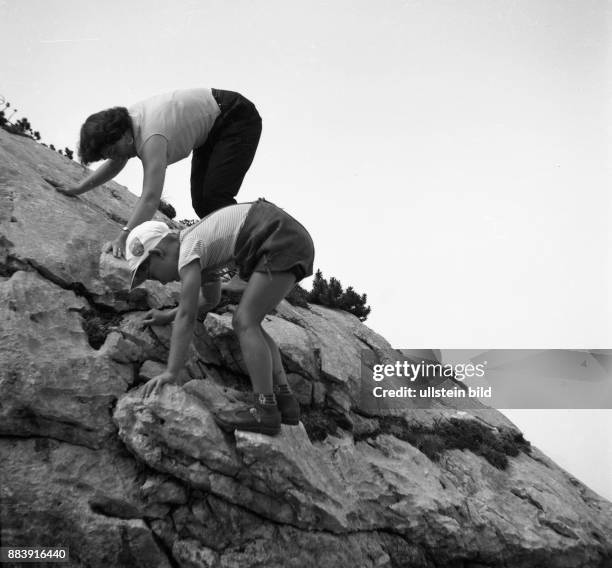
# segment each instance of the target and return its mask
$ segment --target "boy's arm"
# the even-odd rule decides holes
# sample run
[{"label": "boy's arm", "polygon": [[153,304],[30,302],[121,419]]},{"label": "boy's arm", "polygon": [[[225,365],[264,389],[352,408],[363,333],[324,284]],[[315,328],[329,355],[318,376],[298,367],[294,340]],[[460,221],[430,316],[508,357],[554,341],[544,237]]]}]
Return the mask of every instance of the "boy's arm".
[{"label": "boy's arm", "polygon": [[91,190],[114,178],[125,166],[128,160],[129,159],[111,159],[107,160],[97,169],[81,181],[75,186],[62,183],[55,186],[58,191],[68,196],[74,196],[82,194]]},{"label": "boy's arm", "polygon": [[216,307],[220,301],[221,293],[221,282],[219,278],[214,280],[202,282],[200,290],[198,309],[198,319],[203,320],[207,313]]},{"label": "boy's arm", "polygon": [[[219,302],[221,294],[221,289],[220,280],[202,282],[199,293],[198,302],[198,319],[203,320],[208,312],[215,308]],[[155,309],[148,311],[141,325],[165,325],[172,322],[178,312],[178,307],[167,310],[159,310]]]},{"label": "boy's arm", "polygon": [[194,323],[198,308],[198,301],[201,279],[199,262],[194,260],[182,269],[180,273],[182,286],[179,306],[174,321],[167,371],[175,377],[183,367],[185,363],[189,346],[192,338]]},{"label": "boy's arm", "polygon": [[191,342],[196,314],[198,309],[198,301],[201,279],[199,262],[195,259],[181,270],[180,274],[182,286],[180,300],[172,331],[170,351],[167,368],[165,372],[150,380],[145,386],[143,391],[144,395],[157,394],[163,384],[175,381],[186,360],[189,347]]},{"label": "boy's arm", "polygon": [[126,225],[128,231],[121,230],[115,239],[104,247],[105,252],[111,251],[115,257],[124,257],[125,245],[129,231],[144,222],[150,220],[158,209],[163,189],[167,164],[167,141],[162,135],[153,135],[148,139],[143,148],[141,157],[144,172],[142,193],[133,212]]}]

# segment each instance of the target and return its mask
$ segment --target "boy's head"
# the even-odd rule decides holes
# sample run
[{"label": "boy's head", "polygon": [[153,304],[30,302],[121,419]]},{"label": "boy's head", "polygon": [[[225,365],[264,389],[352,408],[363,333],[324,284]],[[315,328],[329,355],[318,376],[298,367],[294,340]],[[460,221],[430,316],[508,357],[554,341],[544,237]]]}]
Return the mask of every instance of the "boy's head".
[{"label": "boy's head", "polygon": [[153,279],[165,283],[179,279],[178,269],[179,247],[178,233],[167,227],[165,223],[158,221],[147,221],[136,227],[130,233],[126,242],[126,257],[132,273],[130,290],[139,285],[147,279]]}]

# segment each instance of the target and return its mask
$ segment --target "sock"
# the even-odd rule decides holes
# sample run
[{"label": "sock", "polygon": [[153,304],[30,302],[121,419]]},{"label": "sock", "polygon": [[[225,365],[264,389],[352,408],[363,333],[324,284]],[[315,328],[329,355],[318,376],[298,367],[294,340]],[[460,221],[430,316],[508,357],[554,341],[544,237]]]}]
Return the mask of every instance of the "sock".
[{"label": "sock", "polygon": [[273,389],[275,394],[291,394],[292,392],[290,386],[287,384],[281,384],[277,385],[274,385]]},{"label": "sock", "polygon": [[257,402],[261,405],[268,406],[276,406],[276,398],[274,394],[256,393],[256,398]]}]

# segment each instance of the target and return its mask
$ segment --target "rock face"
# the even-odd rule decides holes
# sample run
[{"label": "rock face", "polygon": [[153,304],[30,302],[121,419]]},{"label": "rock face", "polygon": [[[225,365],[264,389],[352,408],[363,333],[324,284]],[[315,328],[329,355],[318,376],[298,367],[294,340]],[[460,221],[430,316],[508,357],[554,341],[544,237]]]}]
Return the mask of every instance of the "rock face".
[{"label": "rock face", "polygon": [[71,566],[223,568],[260,566],[385,567],[612,567],[612,506],[532,447],[510,452],[505,469],[476,451],[446,448],[434,454],[426,448],[442,424],[476,424],[491,436],[520,436],[513,424],[493,409],[459,410],[438,405],[404,410],[391,418],[359,408],[360,351],[366,350],[382,361],[399,357],[385,340],[349,314],[316,306],[301,309],[284,302],[264,322],[265,329],[280,345],[286,370],[302,405],[303,421],[297,426],[285,426],[276,438],[241,431],[231,436],[218,429],[212,417],[215,409],[243,403],[249,390],[247,373],[231,325],[232,304],[198,324],[181,384],[166,386],[156,398],[143,400],[142,385],[163,368],[169,348],[170,326],[145,329],[140,325],[144,309],[175,305],[178,288],[152,285],[128,294],[126,264],[100,252],[103,242],[113,237],[136,198],[113,182],[73,200],[56,192],[43,178],[74,182],[85,174],[81,166],[29,140],[0,131],[0,463],[2,478],[0,518],[3,546],[64,546],[70,548]]}]

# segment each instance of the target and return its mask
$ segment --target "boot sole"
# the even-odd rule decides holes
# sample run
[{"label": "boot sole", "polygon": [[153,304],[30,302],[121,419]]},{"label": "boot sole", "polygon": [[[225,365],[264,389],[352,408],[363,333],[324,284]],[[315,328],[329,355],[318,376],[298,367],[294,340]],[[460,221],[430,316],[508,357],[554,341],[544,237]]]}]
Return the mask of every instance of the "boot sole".
[{"label": "boot sole", "polygon": [[278,434],[280,431],[280,427],[253,426],[252,428],[246,427],[237,427],[235,424],[227,423],[215,417],[215,421],[218,426],[223,430],[228,433],[232,433],[236,430],[253,432],[256,433],[260,433],[272,436]]},{"label": "boot sole", "polygon": [[291,425],[298,425],[300,421],[299,418],[290,418],[292,419],[286,418],[282,418],[281,422],[282,424]]}]

